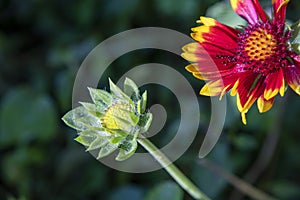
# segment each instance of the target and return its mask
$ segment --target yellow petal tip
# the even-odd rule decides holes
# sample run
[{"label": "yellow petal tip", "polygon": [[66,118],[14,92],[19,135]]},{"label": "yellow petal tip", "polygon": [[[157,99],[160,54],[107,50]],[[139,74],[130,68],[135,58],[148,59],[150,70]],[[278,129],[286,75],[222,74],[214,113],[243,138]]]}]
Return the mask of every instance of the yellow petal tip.
[{"label": "yellow petal tip", "polygon": [[276,90],[265,90],[264,94],[264,98],[267,100],[269,100],[278,94],[278,89],[274,89]]},{"label": "yellow petal tip", "polygon": [[241,113],[242,121],[245,126],[247,123],[246,117],[246,113]]},{"label": "yellow petal tip", "polygon": [[216,24],[216,20],[212,18],[206,17],[201,16],[200,18],[200,22],[207,26],[215,26]]}]

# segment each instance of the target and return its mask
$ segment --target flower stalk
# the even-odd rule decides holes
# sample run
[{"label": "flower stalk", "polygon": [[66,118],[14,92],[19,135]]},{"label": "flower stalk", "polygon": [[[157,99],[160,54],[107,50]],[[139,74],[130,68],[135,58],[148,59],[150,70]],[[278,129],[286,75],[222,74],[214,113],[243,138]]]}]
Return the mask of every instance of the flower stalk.
[{"label": "flower stalk", "polygon": [[195,199],[206,200],[210,200],[210,198],[205,195],[195,184],[191,182],[191,180],[186,177],[166,156],[149,140],[146,138],[140,138],[136,141],[141,145],[150,153],[173,178],[183,189]]}]

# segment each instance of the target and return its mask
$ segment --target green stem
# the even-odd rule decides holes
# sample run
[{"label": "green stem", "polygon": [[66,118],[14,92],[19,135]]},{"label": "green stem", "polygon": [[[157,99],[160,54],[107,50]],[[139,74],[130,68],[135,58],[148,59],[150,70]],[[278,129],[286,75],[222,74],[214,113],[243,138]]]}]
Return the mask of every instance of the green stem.
[{"label": "green stem", "polygon": [[147,139],[145,138],[138,138],[137,140],[161,165],[176,181],[181,187],[195,199],[206,200],[210,200],[210,198],[208,197],[201,191],[173,164],[156,146]]}]

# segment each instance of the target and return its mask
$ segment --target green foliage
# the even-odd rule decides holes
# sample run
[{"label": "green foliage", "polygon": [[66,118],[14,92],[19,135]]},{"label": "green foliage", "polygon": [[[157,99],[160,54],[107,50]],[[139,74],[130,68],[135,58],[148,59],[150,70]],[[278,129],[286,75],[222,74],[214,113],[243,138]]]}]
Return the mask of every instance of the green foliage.
[{"label": "green foliage", "polygon": [[[192,170],[192,177],[200,188],[202,188],[203,192],[205,193],[213,199],[217,198],[223,191],[224,190],[226,186],[226,182],[223,178],[219,176],[209,169],[199,165],[195,165]],[[233,166],[233,165],[230,161],[229,149],[229,145],[228,143],[223,141],[219,141],[215,148],[212,151],[209,155],[207,159],[211,160],[226,169],[230,171]]]},{"label": "green foliage", "polygon": [[177,200],[182,200],[183,198],[183,192],[182,190],[176,183],[172,182],[164,182],[157,185],[149,191],[146,195],[145,200],[154,200],[152,199],[159,200],[164,200],[168,199]]},{"label": "green foliage", "polygon": [[271,188],[270,191],[275,194],[278,198],[283,199],[297,199],[300,195],[300,189],[299,185],[296,184],[290,181],[280,180],[279,181],[271,184]]},{"label": "green foliage", "polygon": [[139,200],[143,199],[144,194],[143,190],[139,187],[128,184],[128,186],[124,186],[113,190],[110,194],[108,198],[108,200],[118,200],[122,199]]},{"label": "green foliage", "polygon": [[300,20],[299,20],[290,27],[292,32],[291,31],[292,35],[290,41],[291,41],[292,49],[299,54],[300,54]]},{"label": "green foliage", "polygon": [[206,15],[207,16],[211,17],[225,24],[233,27],[237,27],[242,25],[246,25],[246,21],[235,13],[232,9],[229,3],[227,2],[222,1],[217,3],[212,6],[207,10]]},{"label": "green foliage", "polygon": [[20,144],[25,143],[25,144],[33,140],[37,140],[40,142],[45,142],[50,140],[55,136],[57,129],[57,112],[55,109],[53,102],[48,95],[40,93],[40,94],[33,90],[27,87],[21,87],[17,88],[12,88],[12,90],[3,97],[1,105],[0,120],[0,142],[1,146],[6,146],[18,143]]}]

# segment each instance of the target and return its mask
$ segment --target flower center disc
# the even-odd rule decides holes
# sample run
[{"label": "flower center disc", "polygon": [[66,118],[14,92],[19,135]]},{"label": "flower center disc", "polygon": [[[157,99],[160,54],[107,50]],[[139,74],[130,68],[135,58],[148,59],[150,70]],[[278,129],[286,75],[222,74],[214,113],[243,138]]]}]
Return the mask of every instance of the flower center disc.
[{"label": "flower center disc", "polygon": [[279,24],[275,22],[260,22],[262,23],[252,24],[247,26],[244,31],[239,34],[238,47],[238,51],[235,57],[235,62],[241,67],[240,70],[245,71],[251,71],[258,74],[265,76],[278,70],[288,65],[288,61],[287,57],[289,54],[286,43],[290,36],[290,31],[285,32],[284,24]]},{"label": "flower center disc", "polygon": [[246,40],[244,49],[251,60],[260,60],[262,61],[267,59],[270,55],[274,54],[277,43],[276,39],[264,29],[261,29],[254,31],[250,34]]}]

